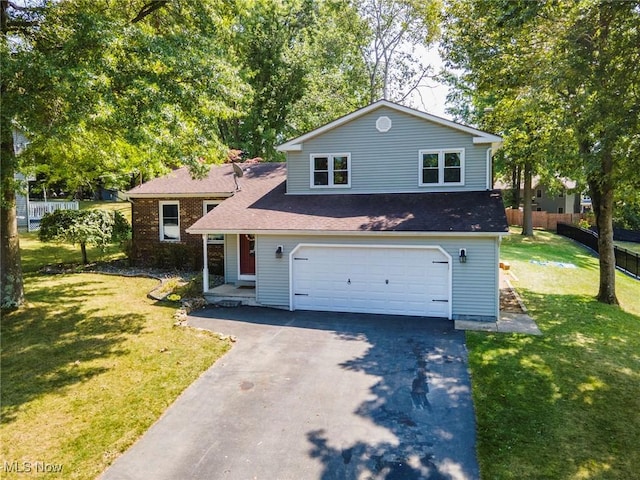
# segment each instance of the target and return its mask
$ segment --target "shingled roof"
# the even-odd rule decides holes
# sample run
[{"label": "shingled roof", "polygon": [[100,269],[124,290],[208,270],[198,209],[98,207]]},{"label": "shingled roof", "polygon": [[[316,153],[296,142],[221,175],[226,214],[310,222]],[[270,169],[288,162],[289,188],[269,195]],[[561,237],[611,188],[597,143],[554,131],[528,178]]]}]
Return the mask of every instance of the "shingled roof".
[{"label": "shingled roof", "polygon": [[227,196],[232,194],[236,190],[233,178],[233,169],[231,164],[224,164],[222,165],[213,165],[207,177],[199,180],[192,177],[187,167],[180,168],[173,171],[167,175],[149,181],[128,191],[127,195],[132,198],[149,197],[175,197],[198,196],[210,196],[217,193],[221,196]]},{"label": "shingled roof", "polygon": [[240,182],[242,188],[186,230],[191,234],[276,231],[281,232],[406,232],[507,233],[508,229],[503,202],[499,191],[440,193],[286,195],[286,166],[277,162],[249,166]]}]

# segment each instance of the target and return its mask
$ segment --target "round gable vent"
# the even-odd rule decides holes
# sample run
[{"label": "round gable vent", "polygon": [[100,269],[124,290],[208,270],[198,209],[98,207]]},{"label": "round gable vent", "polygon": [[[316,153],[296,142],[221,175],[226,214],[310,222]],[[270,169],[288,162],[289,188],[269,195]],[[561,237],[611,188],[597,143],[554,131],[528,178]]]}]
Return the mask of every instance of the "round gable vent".
[{"label": "round gable vent", "polygon": [[386,116],[381,116],[377,119],[376,123],[376,127],[378,131],[383,133],[388,131],[390,130],[392,126],[392,122],[390,118]]}]

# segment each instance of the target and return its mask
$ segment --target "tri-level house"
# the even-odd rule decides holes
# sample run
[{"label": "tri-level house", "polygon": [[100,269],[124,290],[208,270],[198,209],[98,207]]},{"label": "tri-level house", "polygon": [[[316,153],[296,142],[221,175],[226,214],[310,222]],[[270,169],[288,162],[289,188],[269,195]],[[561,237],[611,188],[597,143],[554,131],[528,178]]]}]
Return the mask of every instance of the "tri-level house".
[{"label": "tri-level house", "polygon": [[[223,165],[212,169],[212,186],[231,185],[235,167],[243,169],[237,188],[208,192],[219,203],[191,225],[179,227],[179,196],[160,206],[159,215],[173,215],[171,228],[161,217],[166,242],[187,236],[201,236],[205,294],[221,297],[242,291],[241,297],[255,304],[286,309],[390,314],[457,319],[494,320],[499,317],[499,251],[501,237],[509,233],[500,192],[492,190],[492,154],[500,145],[501,137],[386,101],[379,101],[277,147],[286,154],[286,163],[265,163],[246,166]],[[225,285],[209,290],[209,251],[212,237],[223,246]]]}]

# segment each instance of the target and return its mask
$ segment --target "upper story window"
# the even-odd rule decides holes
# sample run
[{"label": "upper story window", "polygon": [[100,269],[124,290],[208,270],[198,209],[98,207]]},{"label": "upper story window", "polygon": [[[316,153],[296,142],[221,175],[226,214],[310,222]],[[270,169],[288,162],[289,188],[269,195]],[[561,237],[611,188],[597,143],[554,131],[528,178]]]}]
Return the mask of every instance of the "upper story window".
[{"label": "upper story window", "polygon": [[[207,244],[224,244],[224,234],[207,234]],[[221,200],[213,200],[209,201],[203,201],[203,215],[205,215],[215,208],[215,207],[221,203]]]},{"label": "upper story window", "polygon": [[339,188],[350,187],[350,169],[351,165],[349,153],[342,153],[338,154],[315,154],[311,155],[311,187],[334,187]]},{"label": "upper story window", "polygon": [[160,241],[171,241],[175,242],[180,241],[179,201],[161,201],[159,205],[159,219]]},{"label": "upper story window", "polygon": [[464,185],[464,149],[443,149],[441,150],[419,150],[420,166],[420,178],[419,185],[423,186],[436,185]]}]

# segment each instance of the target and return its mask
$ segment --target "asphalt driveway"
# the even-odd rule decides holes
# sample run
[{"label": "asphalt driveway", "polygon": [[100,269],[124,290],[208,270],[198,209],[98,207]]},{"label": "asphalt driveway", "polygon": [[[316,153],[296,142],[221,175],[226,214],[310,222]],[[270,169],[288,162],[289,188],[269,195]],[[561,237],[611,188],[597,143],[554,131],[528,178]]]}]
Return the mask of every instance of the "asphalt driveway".
[{"label": "asphalt driveway", "polygon": [[453,330],[453,322],[439,319],[310,312],[292,312],[248,307],[205,309],[188,318],[191,325],[238,337],[231,351],[195,381],[148,432],[104,473],[103,480],[148,479],[268,479],[322,480],[335,479],[476,479],[480,477],[475,452],[475,423],[463,332]]}]

